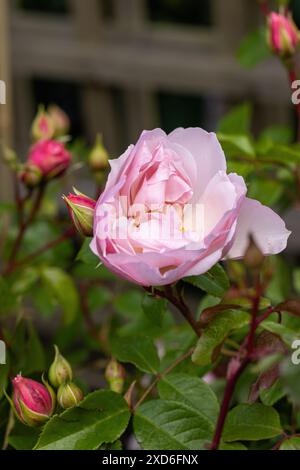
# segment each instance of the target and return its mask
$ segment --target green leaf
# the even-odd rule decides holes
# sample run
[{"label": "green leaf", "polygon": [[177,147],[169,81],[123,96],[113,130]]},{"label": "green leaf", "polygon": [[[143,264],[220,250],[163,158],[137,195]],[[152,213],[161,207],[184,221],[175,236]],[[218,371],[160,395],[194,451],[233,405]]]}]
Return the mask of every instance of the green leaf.
[{"label": "green leaf", "polygon": [[281,427],[280,420],[278,413],[272,408],[258,403],[256,403],[251,405],[243,404],[237,406],[228,413],[225,423],[223,435],[223,439],[230,442],[239,440],[254,441],[269,439],[278,435],[283,432]]},{"label": "green leaf", "polygon": [[189,407],[205,421],[207,421],[208,427],[213,428],[218,416],[219,408],[218,400],[209,385],[197,377],[192,377],[186,374],[170,374],[165,377],[159,382],[158,387],[159,394],[162,399],[180,402]]},{"label": "green leaf", "polygon": [[294,278],[294,283],[295,289],[297,294],[300,295],[300,268],[297,268],[294,272],[293,276]]},{"label": "green leaf", "polygon": [[286,439],[281,445],[279,449],[280,450],[290,450],[288,451],[295,450],[300,450],[300,437],[291,437],[290,439]]},{"label": "green leaf", "polygon": [[77,407],[69,409],[58,416],[56,415],[45,425],[35,449],[38,450],[93,450],[99,448],[102,444],[116,441],[125,431],[129,421],[130,415],[126,401],[118,394],[110,391],[100,390],[92,393],[85,398]]},{"label": "green leaf", "polygon": [[266,37],[266,28],[260,28],[260,29],[248,35],[242,42],[240,46],[237,54],[237,58],[239,62],[243,67],[247,68],[251,68],[253,67],[262,61],[268,58],[271,54],[267,44]]},{"label": "green leaf", "polygon": [[142,307],[145,314],[149,320],[161,326],[162,324],[163,317],[166,312],[167,302],[165,299],[158,299],[151,296],[147,294],[146,293],[142,301]]},{"label": "green leaf", "polygon": [[140,370],[147,373],[158,374],[160,363],[156,348],[152,340],[145,336],[134,336],[134,337],[114,338],[112,345],[112,350],[113,356],[121,362],[128,362],[133,364]]},{"label": "green leaf", "polygon": [[39,430],[35,428],[31,428],[22,424],[20,421],[16,421],[12,432],[9,437],[9,444],[16,450],[32,450],[36,443],[38,439],[39,435]]},{"label": "green leaf", "polygon": [[90,248],[91,238],[85,238],[85,239],[80,250],[77,255],[76,259],[77,261],[81,261],[86,264],[91,265],[95,267],[99,264],[99,258],[92,252]]},{"label": "green leaf", "polygon": [[253,145],[250,139],[247,135],[239,134],[228,134],[218,133],[217,136],[219,140],[226,155],[233,156],[239,156],[241,153],[248,157],[255,157],[255,150]]},{"label": "green leaf", "polygon": [[272,406],[280,400],[286,395],[286,393],[283,388],[282,383],[278,379],[270,388],[261,390],[260,393],[260,398],[263,404],[268,406]]},{"label": "green leaf", "polygon": [[211,363],[213,359],[213,354],[216,347],[221,345],[228,335],[235,330],[239,329],[248,324],[250,316],[246,312],[235,310],[227,310],[229,311],[222,312],[216,315],[204,330],[198,341],[192,357],[193,362],[200,366],[206,365]]},{"label": "green leaf", "polygon": [[[145,403],[138,408],[134,418],[134,432],[137,439],[142,448],[146,450],[196,450],[203,449],[205,444],[210,442],[212,438],[214,427],[212,423],[208,422],[207,418],[204,419],[201,413],[198,413],[196,409],[192,409],[190,406],[180,402],[169,400],[153,400]],[[202,409],[206,406],[203,402]]]},{"label": "green leaf", "polygon": [[16,296],[13,295],[11,291],[10,287],[8,283],[4,278],[0,276],[0,316],[3,315],[8,315],[13,310],[16,305]]},{"label": "green leaf", "polygon": [[41,276],[43,280],[48,287],[53,296],[55,297],[58,303],[61,307],[63,311],[63,318],[65,324],[69,324],[73,322],[78,312],[79,306],[79,296],[76,287],[72,278],[65,272],[62,269],[54,267],[43,267],[41,270]]},{"label": "green leaf", "polygon": [[267,320],[263,322],[262,321],[261,326],[265,329],[281,337],[282,339],[286,344],[286,345],[290,347],[294,340],[299,339],[300,339],[300,333],[293,330],[282,324],[274,322],[270,320]]},{"label": "green leaf", "polygon": [[250,132],[251,119],[252,115],[252,108],[251,104],[247,103],[243,103],[242,105],[237,106],[232,110],[224,117],[222,119],[219,123],[218,128],[218,132],[225,134],[246,134]]},{"label": "green leaf", "polygon": [[229,280],[226,272],[220,264],[216,264],[211,270],[204,274],[199,276],[192,276],[184,278],[184,281],[197,287],[201,289],[209,294],[213,296],[222,298],[229,288],[230,286]]}]

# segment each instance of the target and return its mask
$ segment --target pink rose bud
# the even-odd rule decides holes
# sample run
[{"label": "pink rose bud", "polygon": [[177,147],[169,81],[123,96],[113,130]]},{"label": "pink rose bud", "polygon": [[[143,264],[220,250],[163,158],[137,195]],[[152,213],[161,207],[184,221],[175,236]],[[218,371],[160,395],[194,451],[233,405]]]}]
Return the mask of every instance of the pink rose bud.
[{"label": "pink rose bud", "polygon": [[59,387],[57,394],[57,399],[60,406],[64,409],[72,408],[73,407],[77,405],[82,401],[84,397],[83,393],[79,387],[72,382],[67,383],[63,384]]},{"label": "pink rose bud", "polygon": [[33,380],[23,377],[19,373],[12,381],[14,390],[13,395],[13,404],[15,412],[19,419],[25,424],[31,426],[38,426],[42,425],[52,416],[55,406],[55,396],[53,391],[46,381],[44,385]]},{"label": "pink rose bud", "polygon": [[117,393],[121,393],[123,389],[125,377],[126,372],[125,371],[124,367],[114,359],[111,359],[108,364],[105,371],[105,377],[109,385],[111,390]]},{"label": "pink rose bud", "polygon": [[105,171],[108,167],[108,160],[109,158],[108,153],[103,144],[103,140],[101,135],[99,134],[98,133],[95,144],[89,155],[89,164],[92,170],[96,172],[100,172]]},{"label": "pink rose bud", "polygon": [[69,194],[69,196],[63,196],[63,198],[66,203],[68,207],[71,218],[74,225],[78,232],[83,236],[89,237],[93,235],[93,230],[94,210],[96,205],[96,201],[83,194],[79,192],[74,188],[75,194]]},{"label": "pink rose bud", "polygon": [[54,135],[55,130],[55,126],[53,121],[50,115],[45,111],[43,106],[40,107],[32,125],[31,132],[33,139],[36,141],[43,139],[51,139]]},{"label": "pink rose bud", "polygon": [[299,32],[291,16],[291,15],[286,16],[272,12],[268,17],[268,35],[267,37],[269,46],[274,53],[284,58],[288,58],[294,54],[299,42]]},{"label": "pink rose bud", "polygon": [[28,177],[27,176],[28,169],[30,168],[31,172],[33,167],[37,168],[41,174],[41,181],[46,181],[62,175],[70,165],[71,161],[71,154],[66,149],[63,143],[53,140],[41,140],[31,147],[25,168],[21,175],[21,179],[26,183]]},{"label": "pink rose bud", "polygon": [[52,120],[54,124],[55,134],[55,136],[62,136],[68,134],[71,124],[70,125],[70,120],[68,116],[64,111],[63,109],[56,105],[50,105],[48,108],[48,113]]}]

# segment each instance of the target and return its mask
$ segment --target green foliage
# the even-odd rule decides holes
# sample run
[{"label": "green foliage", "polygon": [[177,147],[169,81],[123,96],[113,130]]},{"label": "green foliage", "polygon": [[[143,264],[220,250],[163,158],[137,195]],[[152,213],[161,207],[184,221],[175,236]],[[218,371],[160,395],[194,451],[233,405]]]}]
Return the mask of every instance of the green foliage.
[{"label": "green foliage", "polygon": [[55,416],[46,424],[36,445],[35,450],[97,450],[102,444],[114,442],[120,437],[127,427],[130,415],[127,404],[120,395],[110,391],[96,391],[87,396],[78,406],[64,412],[60,416]]},{"label": "green foliage", "polygon": [[211,270],[204,274],[199,276],[193,276],[184,278],[184,281],[197,287],[201,289],[209,294],[213,296],[219,297],[223,297],[226,292],[230,286],[228,277],[225,271],[220,264],[216,264]]},{"label": "green foliage", "polygon": [[232,332],[241,328],[248,324],[250,315],[245,312],[236,310],[228,310],[217,314],[203,331],[197,343],[192,359],[197,365],[205,365],[209,364],[215,360],[214,354],[216,350]]},{"label": "green foliage", "polygon": [[257,404],[250,405],[242,404],[234,408],[228,413],[223,434],[223,439],[230,442],[239,440],[248,441],[255,441],[272,438],[282,433],[282,430],[280,422],[280,417],[274,408],[266,406],[262,404],[256,403]]},{"label": "green foliage", "polygon": [[270,52],[266,42],[266,28],[262,28],[250,34],[242,41],[237,54],[237,58],[239,62],[243,67],[248,68],[252,68],[270,56]]},{"label": "green foliage", "polygon": [[152,340],[144,336],[134,337],[115,338],[112,345],[113,356],[121,362],[128,362],[133,364],[140,370],[147,373],[156,374],[159,370],[159,360],[156,348]]}]

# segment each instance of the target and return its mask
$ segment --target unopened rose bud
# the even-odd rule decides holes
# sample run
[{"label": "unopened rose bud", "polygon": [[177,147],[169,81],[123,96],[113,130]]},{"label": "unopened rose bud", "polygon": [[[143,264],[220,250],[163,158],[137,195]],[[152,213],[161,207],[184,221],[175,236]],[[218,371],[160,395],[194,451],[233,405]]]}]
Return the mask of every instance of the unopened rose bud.
[{"label": "unopened rose bud", "polygon": [[70,120],[68,116],[63,109],[56,105],[50,105],[48,108],[48,113],[51,118],[54,125],[54,135],[58,137],[61,136],[68,134],[69,131],[71,126],[70,124]]},{"label": "unopened rose bud", "polygon": [[38,141],[44,139],[50,139],[54,136],[55,128],[54,123],[51,117],[45,110],[42,105],[39,109],[37,114],[34,120],[32,125],[31,132],[33,140]]},{"label": "unopened rose bud", "polygon": [[[71,163],[71,154],[66,149],[63,143],[53,140],[41,140],[31,147],[25,167],[31,169],[34,167],[39,170],[41,176],[40,180],[44,182],[60,176],[64,173]],[[24,181],[26,180],[26,176],[24,177],[22,173],[20,178]]]},{"label": "unopened rose bud", "polygon": [[111,390],[118,393],[121,393],[123,389],[125,379],[125,375],[126,373],[124,367],[120,364],[114,359],[111,359],[108,364],[105,371],[105,377],[109,385]]},{"label": "unopened rose bud", "polygon": [[28,188],[33,188],[39,186],[42,180],[42,173],[40,169],[36,166],[32,164],[28,163],[24,166],[24,167],[20,173],[20,178],[23,182]]},{"label": "unopened rose bud", "polygon": [[55,357],[53,362],[50,367],[48,375],[50,383],[56,388],[65,383],[71,381],[73,376],[71,367],[67,360],[62,356],[57,346],[55,344]]},{"label": "unopened rose bud", "polygon": [[72,382],[67,383],[63,384],[59,387],[57,394],[57,400],[62,409],[67,409],[73,407],[79,404],[82,399],[84,398],[83,393],[79,387]]},{"label": "unopened rose bud", "polygon": [[79,193],[75,188],[74,190],[76,194],[70,194],[67,196],[63,196],[63,198],[68,207],[71,219],[75,227],[79,233],[83,236],[89,237],[93,235],[93,228],[94,212],[96,204],[96,201],[81,193]]},{"label": "unopened rose bud", "polygon": [[294,54],[299,43],[300,35],[299,31],[296,26],[290,14],[287,16],[273,12],[268,16],[268,28],[267,39],[269,46],[273,52],[283,58],[289,58]]},{"label": "unopened rose bud", "polygon": [[251,269],[257,269],[261,267],[264,262],[265,258],[259,247],[257,245],[253,237],[251,235],[249,239],[249,244],[244,256],[244,262],[247,267]]},{"label": "unopened rose bud", "polygon": [[15,412],[20,421],[29,426],[42,426],[52,415],[55,408],[55,395],[51,387],[44,381],[44,385],[33,380],[23,377],[19,373],[12,381],[14,390],[13,393],[13,400],[12,404]]},{"label": "unopened rose bud", "polygon": [[108,167],[108,163],[109,157],[108,153],[103,144],[102,136],[98,134],[96,140],[95,144],[92,150],[91,151],[88,159],[90,167],[93,171],[97,172],[101,172],[105,171]]}]

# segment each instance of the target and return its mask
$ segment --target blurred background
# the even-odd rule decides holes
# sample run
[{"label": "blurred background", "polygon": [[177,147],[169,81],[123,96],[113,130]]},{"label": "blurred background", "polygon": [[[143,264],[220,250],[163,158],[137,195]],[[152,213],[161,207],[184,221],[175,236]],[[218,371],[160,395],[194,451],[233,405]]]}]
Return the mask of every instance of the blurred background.
[{"label": "blurred background", "polygon": [[[243,69],[236,60],[236,51],[243,37],[264,21],[254,0],[0,0],[0,79],[5,80],[7,87],[6,105],[0,105],[1,137],[25,157],[29,142],[28,132],[39,103],[45,104],[56,103],[70,115],[72,123],[71,135],[77,138],[82,137],[91,145],[97,132],[102,132],[106,146],[112,156],[118,156],[128,145],[136,140],[141,130],[159,126],[168,131],[180,126],[198,126],[214,131],[218,120],[234,105],[248,100],[254,104],[254,133],[258,133],[264,126],[293,124],[294,118],[285,71],[276,59],[272,58],[251,70]],[[0,198],[9,198],[11,184],[5,169],[0,167]],[[287,217],[290,228],[296,231],[300,212],[292,211]],[[300,16],[300,1],[291,1],[296,21]],[[300,250],[295,236],[290,245],[290,250]]]}]

